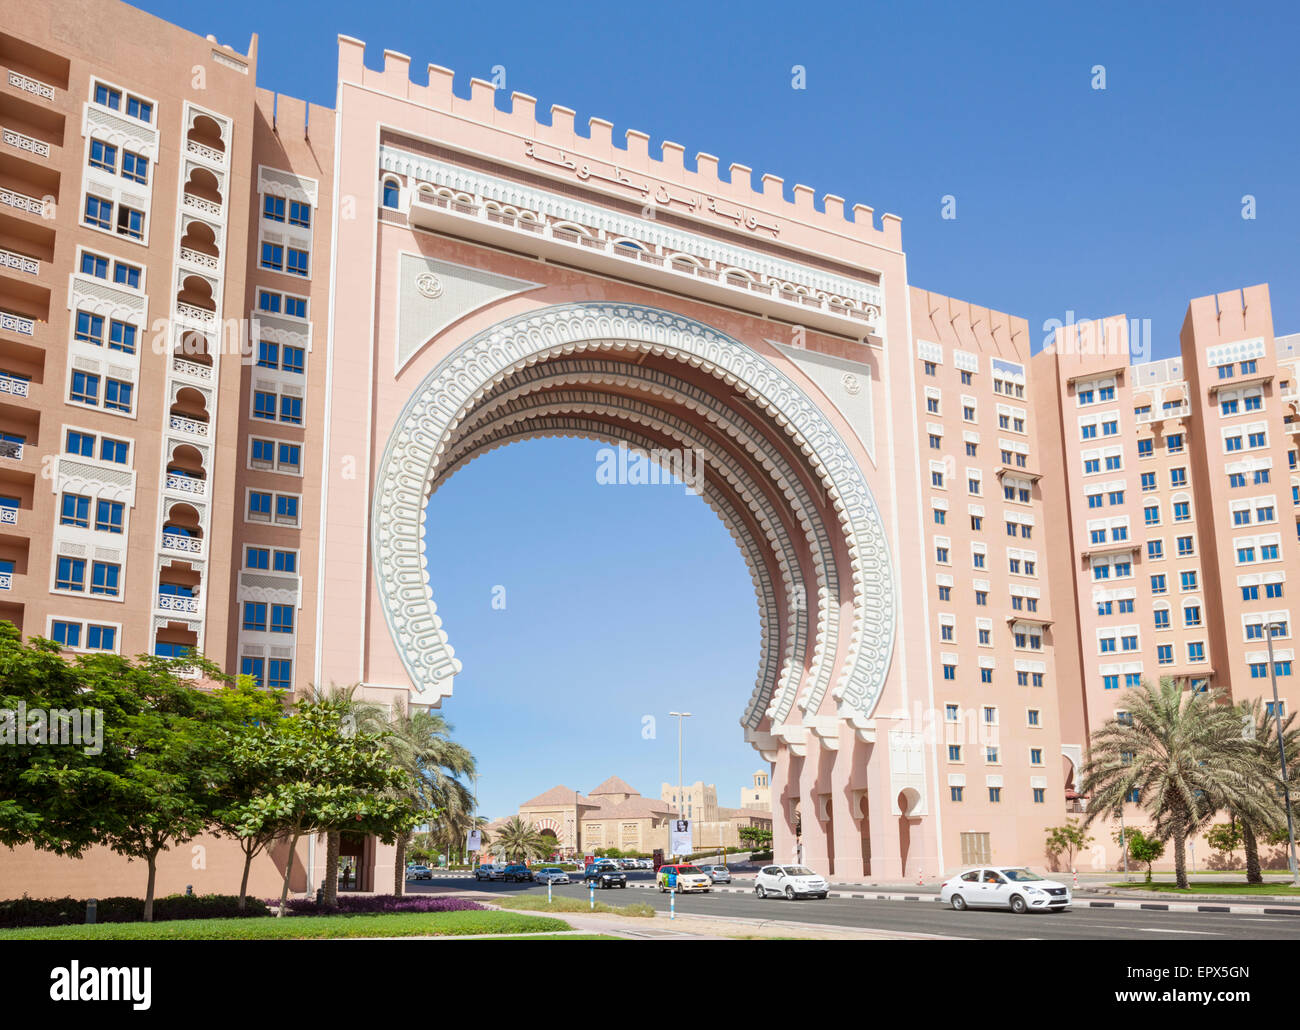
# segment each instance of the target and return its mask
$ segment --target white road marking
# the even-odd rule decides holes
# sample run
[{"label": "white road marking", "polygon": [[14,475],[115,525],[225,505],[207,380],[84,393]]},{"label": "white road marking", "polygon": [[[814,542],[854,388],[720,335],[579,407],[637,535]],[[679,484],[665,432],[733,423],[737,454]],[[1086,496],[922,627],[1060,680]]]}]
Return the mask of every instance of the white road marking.
[{"label": "white road marking", "polygon": [[1226,934],[1211,931],[1201,930],[1183,930],[1163,928],[1156,928],[1148,927],[1146,928],[1137,928],[1142,932],[1170,933],[1200,935],[1206,935],[1221,936]]}]

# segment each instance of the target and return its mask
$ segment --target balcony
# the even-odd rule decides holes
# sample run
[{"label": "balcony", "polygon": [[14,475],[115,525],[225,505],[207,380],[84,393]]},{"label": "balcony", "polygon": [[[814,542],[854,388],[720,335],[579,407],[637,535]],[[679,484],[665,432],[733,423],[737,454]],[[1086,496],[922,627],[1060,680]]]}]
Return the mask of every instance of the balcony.
[{"label": "balcony", "polygon": [[10,188],[0,187],[0,203],[21,211],[43,217],[45,213],[45,204],[43,200]]},{"label": "balcony", "polygon": [[48,143],[9,127],[0,126],[0,142],[7,145],[45,159],[49,159],[51,152],[51,147]]},{"label": "balcony", "polygon": [[203,540],[201,537],[187,535],[164,528],[161,538],[161,548],[165,551],[182,554],[202,556],[204,547]]},{"label": "balcony", "polygon": [[21,442],[0,439],[0,458],[21,461],[24,455],[25,445]]},{"label": "balcony", "polygon": [[185,154],[216,165],[224,166],[226,162],[226,145],[220,124],[211,117],[199,114],[195,116],[193,124],[186,135]]},{"label": "balcony", "polygon": [[69,85],[70,63],[67,58],[42,48],[8,33],[0,33],[0,64],[6,68],[6,81],[8,86],[44,103],[56,102],[58,91],[66,91]]},{"label": "balcony", "polygon": [[40,261],[17,252],[0,248],[0,267],[6,268],[38,277],[40,273]]},{"label": "balcony", "polygon": [[1190,416],[1190,403],[1184,402],[1174,407],[1166,410],[1152,410],[1136,415],[1136,423],[1141,424],[1157,423],[1169,420],[1183,419]]},{"label": "balcony", "polygon": [[168,423],[170,430],[188,435],[206,438],[209,434],[209,426],[207,422],[178,415],[171,415]]},{"label": "balcony", "polygon": [[35,335],[36,320],[10,311],[0,310],[0,331],[31,337]]},{"label": "balcony", "polygon": [[0,395],[6,395],[16,397],[25,398],[29,397],[29,381],[7,373],[0,372]]},{"label": "balcony", "polygon": [[165,489],[193,496],[202,496],[206,494],[206,480],[200,477],[177,473],[169,472],[165,479]]},{"label": "balcony", "polygon": [[157,610],[185,614],[197,614],[200,610],[198,597],[193,596],[168,593],[160,591],[157,596]]},{"label": "balcony", "polygon": [[172,366],[173,373],[183,377],[208,382],[212,380],[213,371],[210,365],[206,365],[191,361],[178,355],[173,355]]},{"label": "balcony", "polygon": [[411,225],[453,236],[479,240],[610,275],[627,276],[628,261],[640,264],[638,279],[648,285],[858,339],[872,334],[880,318],[880,289],[872,283],[859,284],[871,300],[853,304],[838,298],[814,296],[788,285],[755,280],[749,273],[733,268],[709,267],[688,255],[655,253],[629,241],[603,238],[576,227],[557,226],[519,217],[464,199],[433,193],[426,188],[413,193],[408,216]]},{"label": "balcony", "polygon": [[0,505],[0,525],[18,526],[18,508],[5,505]]}]

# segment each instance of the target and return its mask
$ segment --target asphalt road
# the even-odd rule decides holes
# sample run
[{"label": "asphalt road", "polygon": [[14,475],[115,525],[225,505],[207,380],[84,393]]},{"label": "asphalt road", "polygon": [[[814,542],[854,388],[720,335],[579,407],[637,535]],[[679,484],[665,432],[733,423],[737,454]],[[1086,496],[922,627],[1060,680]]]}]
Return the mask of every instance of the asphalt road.
[{"label": "asphalt road", "polygon": [[[1073,909],[1065,912],[1016,915],[1009,912],[969,910],[960,914],[932,900],[910,902],[843,898],[784,900],[760,900],[751,893],[714,893],[677,896],[678,913],[753,918],[977,939],[1233,941],[1238,940],[1295,940],[1300,937],[1300,916],[1094,909]],[[407,883],[408,892],[417,892],[433,888],[501,894],[545,894],[545,885],[525,883],[478,882],[461,877]],[[643,901],[666,913],[670,898],[652,889],[629,888],[596,891],[597,900],[617,905]],[[554,886],[557,895],[586,899],[589,890],[579,883]],[[629,883],[652,883],[651,872],[629,873]],[[743,880],[732,886],[747,886]]]}]

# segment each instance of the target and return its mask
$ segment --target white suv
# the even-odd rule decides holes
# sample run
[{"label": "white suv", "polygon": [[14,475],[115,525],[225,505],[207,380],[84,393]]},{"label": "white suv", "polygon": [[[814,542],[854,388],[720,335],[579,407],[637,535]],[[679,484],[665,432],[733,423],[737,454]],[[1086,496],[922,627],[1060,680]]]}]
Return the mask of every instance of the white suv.
[{"label": "white suv", "polygon": [[492,881],[502,879],[504,874],[502,867],[489,863],[485,863],[478,866],[475,871],[475,879]]},{"label": "white suv", "polygon": [[757,875],[755,885],[755,893],[760,899],[772,895],[783,896],[791,901],[799,896],[826,898],[828,893],[829,885],[825,879],[804,866],[796,865],[779,866],[773,865],[762,868]]}]

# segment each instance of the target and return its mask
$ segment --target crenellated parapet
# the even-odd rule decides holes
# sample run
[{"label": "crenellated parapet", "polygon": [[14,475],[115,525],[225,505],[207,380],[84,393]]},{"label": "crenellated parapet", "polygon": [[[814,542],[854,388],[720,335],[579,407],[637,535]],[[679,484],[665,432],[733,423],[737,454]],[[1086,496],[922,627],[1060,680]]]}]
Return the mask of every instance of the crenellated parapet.
[{"label": "crenellated parapet", "polygon": [[[873,250],[901,251],[901,219],[884,213],[877,229],[872,207],[857,203],[847,212],[844,197],[827,193],[818,202],[813,188],[798,183],[787,200],[783,178],[764,173],[756,190],[752,168],[733,162],[723,179],[717,157],[701,151],[688,169],[685,146],[665,139],[654,156],[648,133],[628,128],[618,146],[613,122],[590,117],[585,136],[579,133],[574,109],[552,104],[549,123],[539,120],[536,98],[513,91],[508,111],[498,107],[495,85],[482,79],[470,78],[468,96],[457,95],[452,70],[429,64],[426,84],[413,81],[409,56],[385,49],[381,70],[367,68],[365,43],[343,35],[339,39],[339,81],[403,100],[461,124],[454,138],[473,138],[486,156],[531,172],[572,183],[640,204],[644,209],[692,219],[715,230],[816,253],[823,258],[872,271],[883,262],[872,257]],[[452,134],[424,118],[425,127],[446,139]],[[463,122],[495,131],[466,134]]]}]

